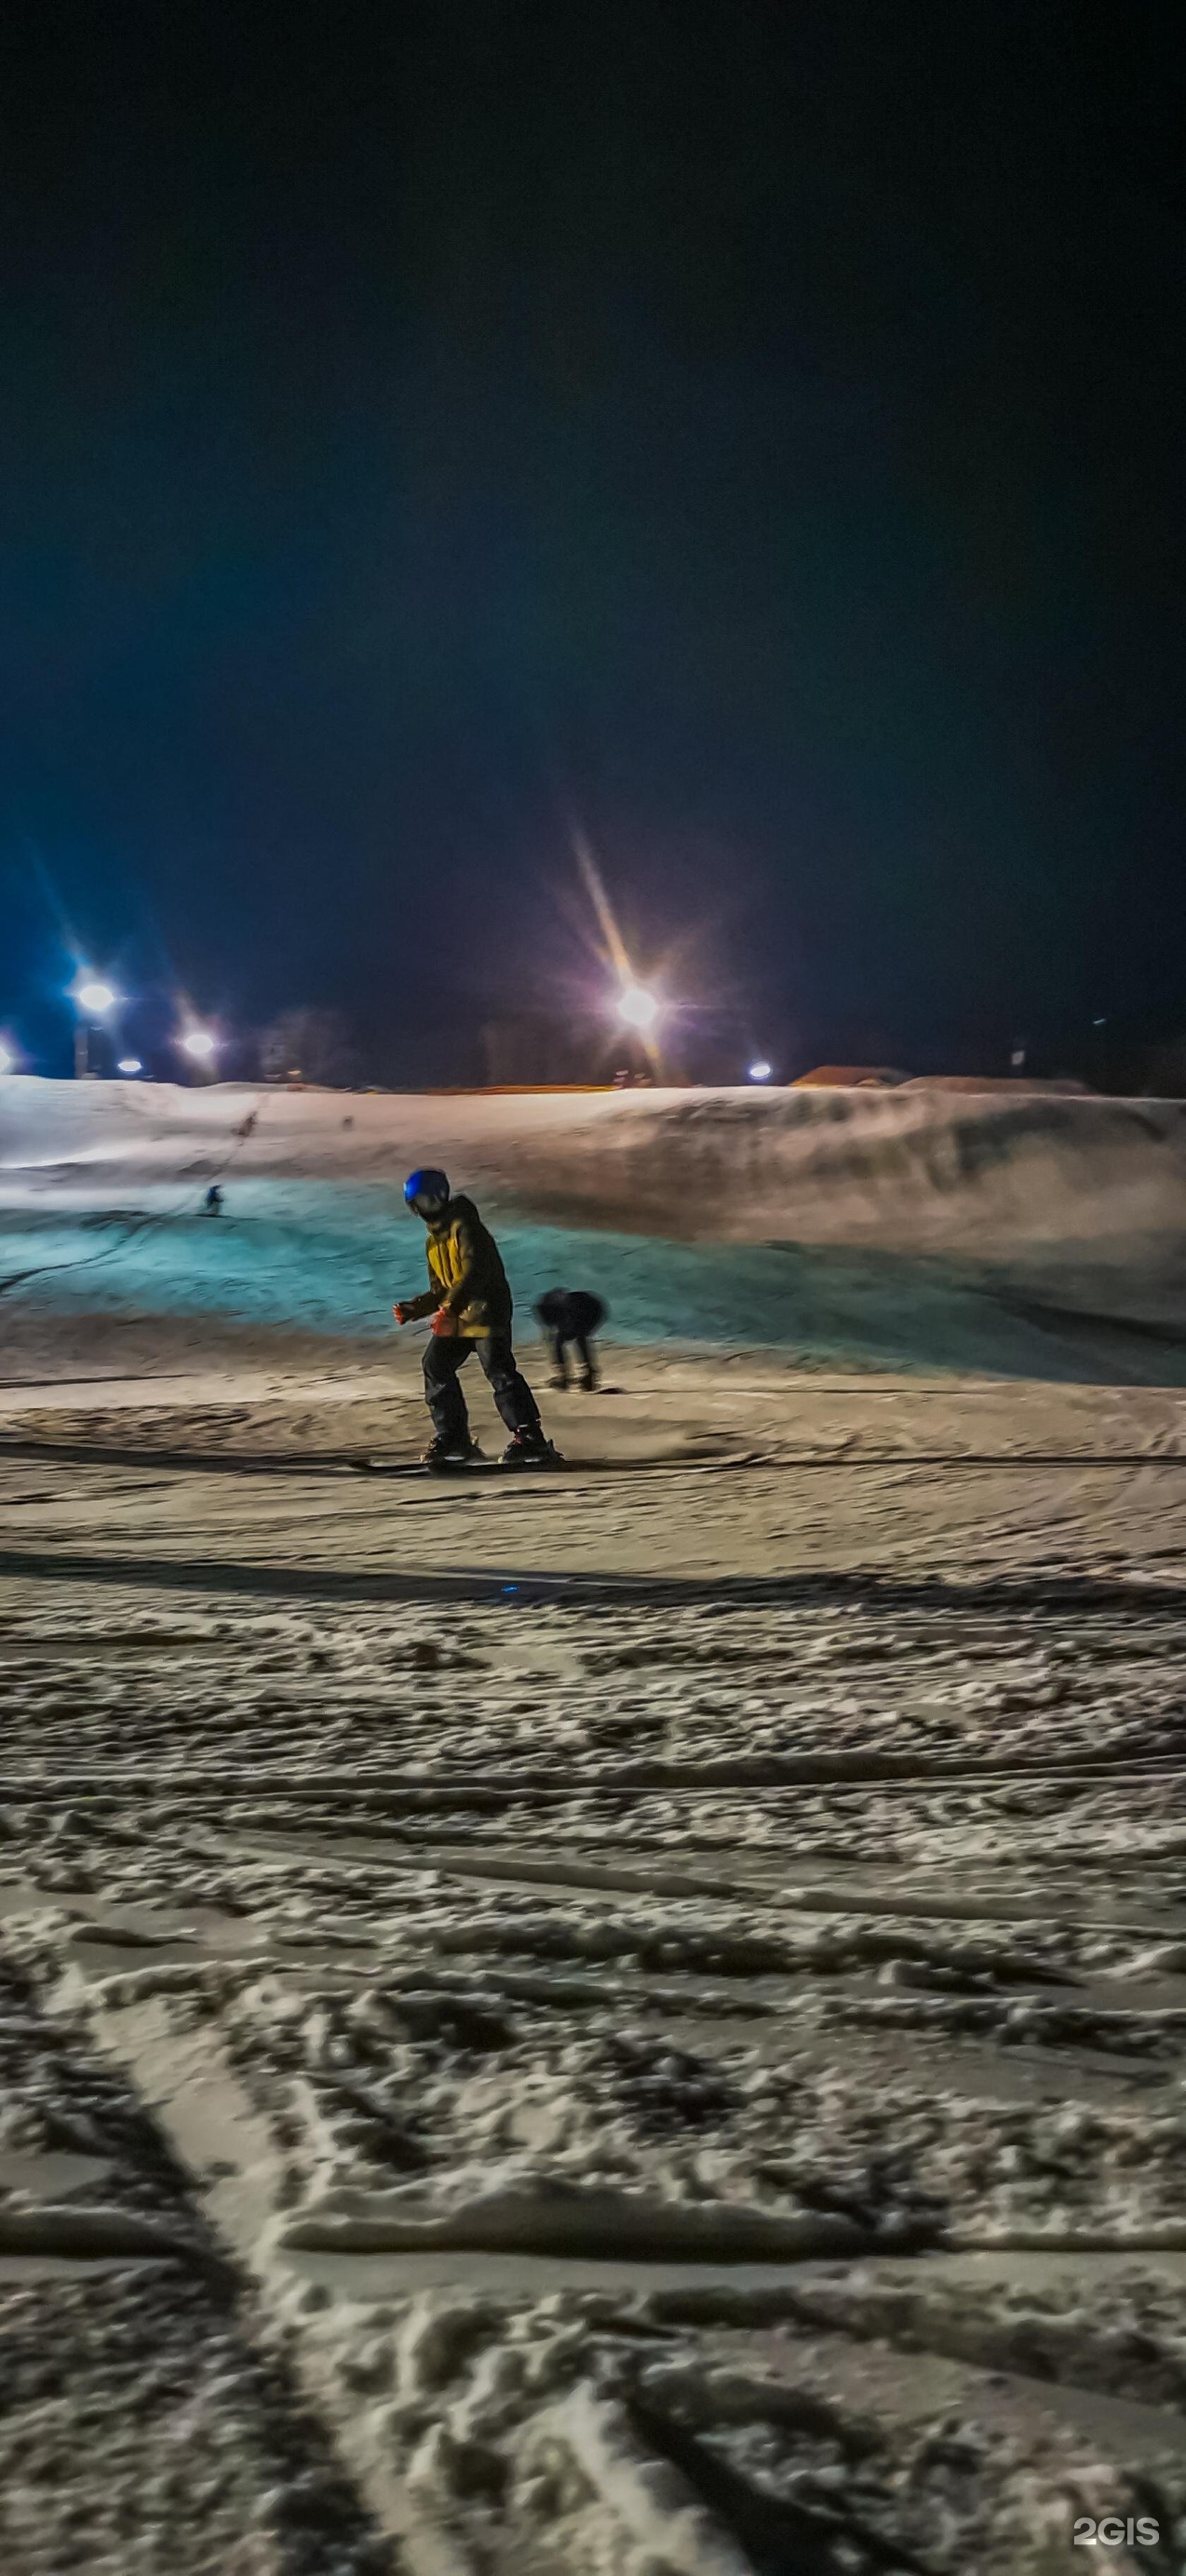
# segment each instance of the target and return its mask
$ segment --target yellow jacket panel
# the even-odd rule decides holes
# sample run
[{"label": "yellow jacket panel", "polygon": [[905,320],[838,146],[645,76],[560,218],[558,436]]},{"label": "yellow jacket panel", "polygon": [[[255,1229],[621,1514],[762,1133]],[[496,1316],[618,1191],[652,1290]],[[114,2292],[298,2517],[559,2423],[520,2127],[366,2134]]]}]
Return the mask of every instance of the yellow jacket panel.
[{"label": "yellow jacket panel", "polygon": [[513,1309],[512,1295],[497,1246],[468,1197],[453,1198],[428,1228],[426,1247],[430,1292],[410,1304],[409,1317],[431,1314],[443,1304],[456,1316],[461,1336],[471,1338],[510,1331]]}]

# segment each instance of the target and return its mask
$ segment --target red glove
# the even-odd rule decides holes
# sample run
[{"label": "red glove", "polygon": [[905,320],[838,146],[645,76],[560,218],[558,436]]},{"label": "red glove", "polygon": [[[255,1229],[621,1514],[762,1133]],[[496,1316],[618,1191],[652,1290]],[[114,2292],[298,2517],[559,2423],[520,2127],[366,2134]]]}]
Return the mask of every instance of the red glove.
[{"label": "red glove", "polygon": [[396,1302],[393,1307],[393,1314],[398,1324],[402,1326],[410,1320],[410,1309],[408,1305]]},{"label": "red glove", "polygon": [[442,1305],[433,1315],[431,1329],[434,1335],[448,1338],[455,1337],[459,1330],[457,1317],[450,1307]]}]

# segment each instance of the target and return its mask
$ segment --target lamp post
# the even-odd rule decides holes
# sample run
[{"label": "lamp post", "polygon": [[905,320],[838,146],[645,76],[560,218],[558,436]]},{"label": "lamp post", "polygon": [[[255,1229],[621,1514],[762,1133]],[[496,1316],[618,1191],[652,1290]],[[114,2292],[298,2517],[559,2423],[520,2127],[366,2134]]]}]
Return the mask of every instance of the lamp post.
[{"label": "lamp post", "polygon": [[642,1049],[651,1069],[649,1076],[634,1076],[635,1079],[652,1080],[659,1074],[660,1062],[657,1040],[657,1025],[662,1005],[656,995],[637,982],[627,981],[616,996],[616,1015],[623,1028],[630,1031]]},{"label": "lamp post", "polygon": [[89,1041],[92,1027],[103,1022],[114,1007],[118,998],[113,988],[84,968],[79,973],[70,989],[77,1013],[74,1046],[74,1070],[76,1079],[95,1079],[91,1066]]}]

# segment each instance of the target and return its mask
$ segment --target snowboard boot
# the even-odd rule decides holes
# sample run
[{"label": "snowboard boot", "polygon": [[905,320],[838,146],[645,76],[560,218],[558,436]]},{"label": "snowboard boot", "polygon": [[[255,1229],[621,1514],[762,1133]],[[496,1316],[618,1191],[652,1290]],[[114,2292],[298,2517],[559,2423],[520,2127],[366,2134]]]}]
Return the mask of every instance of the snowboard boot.
[{"label": "snowboard boot", "polygon": [[553,1443],[547,1439],[539,1424],[519,1426],[503,1453],[502,1462],[507,1467],[551,1468],[561,1464],[560,1456]]},{"label": "snowboard boot", "polygon": [[556,1391],[566,1391],[568,1386],[568,1379],[565,1373],[554,1371],[549,1377],[547,1382],[550,1389]]},{"label": "snowboard boot", "polygon": [[597,1390],[597,1380],[595,1372],[591,1369],[586,1369],[580,1376],[577,1382],[580,1391],[591,1394]]},{"label": "snowboard boot", "polygon": [[467,1462],[480,1456],[479,1446],[469,1435],[451,1436],[440,1434],[434,1436],[423,1453],[421,1463],[431,1471],[446,1471],[455,1467],[463,1467]]}]

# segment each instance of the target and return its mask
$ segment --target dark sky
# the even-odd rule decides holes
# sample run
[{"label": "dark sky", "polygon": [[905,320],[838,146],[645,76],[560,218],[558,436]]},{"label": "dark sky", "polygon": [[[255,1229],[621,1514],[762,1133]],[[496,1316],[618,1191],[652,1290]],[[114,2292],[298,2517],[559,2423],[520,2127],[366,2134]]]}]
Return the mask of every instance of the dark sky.
[{"label": "dark sky", "polygon": [[346,1007],[385,1072],[441,1076],[491,997],[531,999],[574,969],[567,820],[578,814],[644,943],[700,934],[681,966],[690,995],[728,987],[752,1036],[778,1048],[986,1064],[1023,1031],[1183,1026],[1183,329],[1186,246],[1181,21],[1176,9],[1045,0],[621,0],[383,0],[361,7],[13,4],[0,30],[0,1020],[50,1070],[68,1032],[49,1007],[64,970],[55,899],[87,948],[129,983],[172,975],[235,1026],[304,1000]]}]

